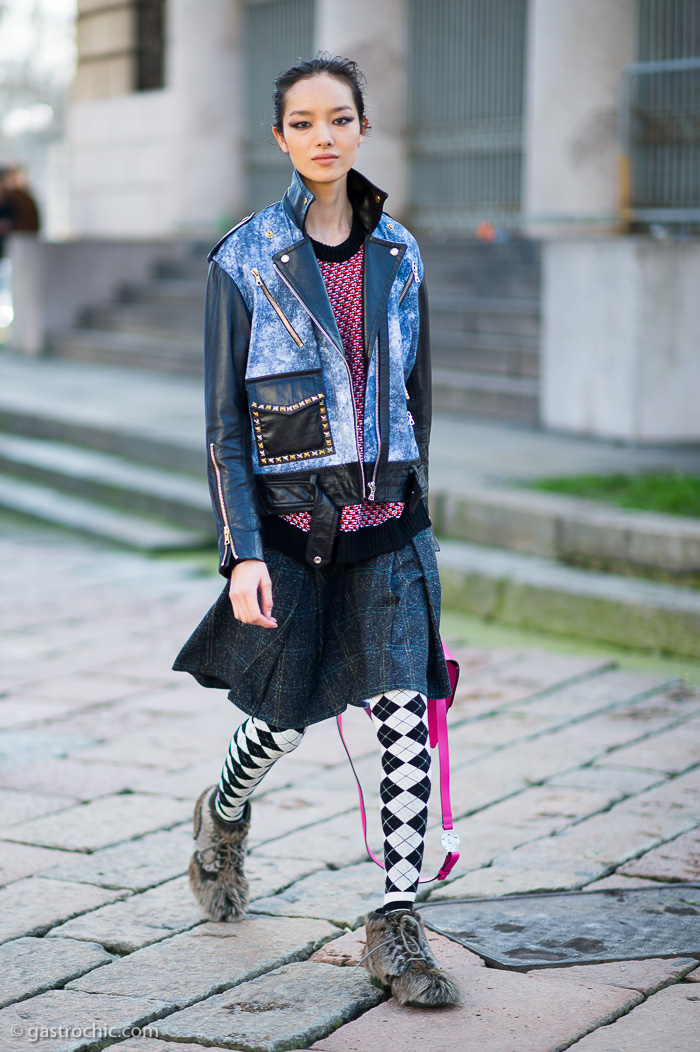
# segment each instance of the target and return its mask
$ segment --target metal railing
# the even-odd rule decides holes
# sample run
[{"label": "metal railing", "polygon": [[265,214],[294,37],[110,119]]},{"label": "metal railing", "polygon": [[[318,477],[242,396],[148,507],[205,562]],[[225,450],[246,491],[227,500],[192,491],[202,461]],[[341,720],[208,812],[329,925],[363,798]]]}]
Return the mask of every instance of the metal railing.
[{"label": "metal railing", "polygon": [[623,223],[700,224],[700,57],[689,58],[635,63],[624,68],[621,80],[619,118],[620,158],[620,210]]},{"label": "metal railing", "polygon": [[419,226],[471,232],[484,219],[503,227],[517,227],[520,221],[523,144],[524,83],[526,55],[527,0],[410,0],[408,9],[410,50],[408,135],[410,164],[410,198],[414,222]]}]

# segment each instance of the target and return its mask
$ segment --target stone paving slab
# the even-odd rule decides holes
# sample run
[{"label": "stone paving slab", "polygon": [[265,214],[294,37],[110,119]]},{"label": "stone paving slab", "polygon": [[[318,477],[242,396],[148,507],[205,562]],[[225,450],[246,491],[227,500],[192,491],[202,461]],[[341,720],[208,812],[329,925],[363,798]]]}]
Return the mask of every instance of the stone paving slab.
[{"label": "stone paving slab", "polygon": [[338,929],[327,922],[295,918],[260,917],[247,918],[237,923],[207,923],[188,932],[144,948],[70,983],[67,988],[92,993],[138,997],[147,989],[150,996],[168,1002],[175,1008],[183,1008],[286,964],[308,958],[321,943],[333,937]]},{"label": "stone paving slab", "polygon": [[700,880],[700,829],[694,829],[661,846],[650,851],[640,858],[621,866],[618,872],[626,876],[649,878],[655,881],[687,882]]},{"label": "stone paving slab", "polygon": [[253,846],[267,842],[295,831],[302,831],[326,820],[357,809],[357,791],[350,789],[327,789],[322,795],[300,787],[294,786],[290,788],[272,792],[257,800],[252,811],[249,843]]},{"label": "stone paving slab", "polygon": [[289,965],[242,984],[231,991],[209,999],[159,1021],[159,1034],[188,1041],[196,1039],[250,1052],[276,1052],[309,1044],[381,1001],[384,995],[369,983],[364,973],[331,965],[307,962]]},{"label": "stone paving slab", "polygon": [[[178,878],[150,890],[89,912],[52,929],[48,937],[69,938],[100,943],[112,953],[127,954],[146,946],[193,927],[205,919],[193,899],[186,878]],[[61,888],[65,882],[55,880],[44,882]],[[90,885],[79,885],[85,889]]]},{"label": "stone paving slab", "polygon": [[571,1052],[660,1052],[693,1052],[698,1046],[698,1035],[700,1031],[700,998],[694,991],[698,988],[681,983],[659,992],[628,1014],[610,1025],[602,1027],[571,1046]]},{"label": "stone paving slab", "polygon": [[166,797],[144,796],[137,794],[117,794],[64,810],[56,814],[17,824],[4,831],[5,839],[74,851],[90,852],[132,839],[140,835],[180,823],[190,817],[190,808],[183,802]]},{"label": "stone paving slab", "polygon": [[384,1035],[391,1034],[391,1046],[404,1052],[443,1052],[447,1049],[467,1049],[482,1052],[555,1052],[592,1028],[609,1022],[641,1001],[639,992],[600,984],[590,989],[565,979],[540,979],[536,973],[521,975],[497,969],[476,968],[466,963],[460,967],[451,967],[463,990],[464,1005],[441,1010],[438,1017],[435,1010],[399,1007],[393,999],[373,1009],[312,1046],[315,1052],[363,1052],[376,1047]]},{"label": "stone paving slab", "polygon": [[[217,759],[213,757],[200,763],[193,764],[177,770],[163,771],[144,774],[143,770],[133,786],[134,790],[143,793],[153,793],[190,801],[193,805],[205,787],[218,782],[223,761],[223,756]],[[273,766],[251,798],[255,800],[276,790],[286,788],[292,784],[301,788],[311,788],[312,783],[307,782],[305,778],[313,778],[320,770],[327,771],[316,764],[305,762],[287,762],[290,758],[285,756]]]},{"label": "stone paving slab", "polygon": [[140,693],[148,689],[152,684],[148,681],[129,676],[106,675],[94,673],[82,673],[77,675],[60,677],[49,681],[42,679],[15,689],[17,695],[24,695],[30,698],[67,699],[73,702],[82,701],[88,705],[116,701],[127,696]]},{"label": "stone paving slab", "polygon": [[693,766],[700,764],[700,729],[697,724],[688,723],[679,725],[639,743],[616,749],[600,760],[600,764],[611,763],[618,765],[655,770],[670,774],[677,774]]},{"label": "stone paving slab", "polygon": [[603,766],[592,766],[572,769],[547,779],[545,784],[558,787],[585,788],[598,789],[609,792],[621,800],[629,796],[634,796],[653,786],[666,784],[667,776],[660,772],[645,771],[607,764]]},{"label": "stone paving slab", "polygon": [[317,918],[327,920],[342,927],[356,928],[367,913],[381,904],[383,889],[383,878],[380,870],[372,863],[366,862],[339,870],[318,872],[297,882],[285,891],[275,896],[256,900],[251,907],[252,912],[284,916]]},{"label": "stone paving slab", "polygon": [[48,698],[35,698],[22,695],[19,687],[15,692],[6,693],[0,702],[0,728],[4,729],[29,726],[54,721],[69,714],[86,710],[92,712],[97,706],[93,703],[79,700]]},{"label": "stone paving slab", "polygon": [[636,795],[621,804],[618,809],[619,813],[637,813],[657,817],[664,817],[670,814],[677,815],[681,814],[686,815],[700,822],[700,766],[678,776],[668,779]]},{"label": "stone paving slab", "polygon": [[267,858],[256,855],[249,855],[246,861],[245,872],[249,882],[251,902],[275,895],[296,882],[318,871],[327,871],[328,867],[321,861],[298,858]]},{"label": "stone paving slab", "polygon": [[58,810],[68,806],[77,798],[84,801],[133,789],[144,774],[144,768],[127,764],[108,764],[84,761],[77,752],[73,757],[58,757],[14,767],[0,772],[0,785],[19,790],[28,790],[37,794],[44,793],[47,800],[53,800]]},{"label": "stone paving slab", "polygon": [[669,676],[662,674],[612,668],[595,675],[578,681],[527,702],[526,713],[541,716],[566,717],[577,720],[597,712],[622,709],[651,695],[659,694],[669,683]]},{"label": "stone paving slab", "polygon": [[64,855],[60,863],[42,871],[41,875],[48,878],[89,883],[111,888],[120,888],[136,891],[143,891],[184,874],[187,870],[192,849],[192,825],[188,822],[171,830],[160,831],[88,854],[73,853]]},{"label": "stone paving slab", "polygon": [[[164,1040],[136,1037],[110,1046],[110,1052],[202,1052],[203,1045],[188,1042],[184,1043]],[[206,1045],[208,1052],[230,1052],[220,1046]],[[157,1030],[157,1024],[152,1024],[151,1030]]]},{"label": "stone paving slab", "polygon": [[167,1006],[156,1000],[142,996],[138,998],[91,995],[76,991],[53,990],[0,1010],[0,1032],[3,1036],[3,1052],[24,1052],[36,1043],[45,1044],[54,1052],[84,1052],[109,1039],[128,1035],[132,1027],[141,1026],[163,1013]]},{"label": "stone paving slab", "polygon": [[[562,968],[541,968],[536,971],[537,979],[550,979],[558,982],[564,979],[585,987],[591,984],[604,984],[637,991],[647,997],[661,989],[677,982],[698,967],[698,961],[693,958],[651,958],[646,960],[620,961],[600,964],[578,965]],[[532,971],[525,974],[536,974]]]},{"label": "stone paving slab", "polygon": [[0,1008],[39,994],[78,977],[91,970],[109,963],[112,959],[102,946],[70,940],[51,940],[29,937],[25,937],[3,944],[0,948],[0,971],[4,977],[0,994]]},{"label": "stone paving slab", "polygon": [[13,882],[0,890],[0,943],[25,935],[42,935],[50,929],[83,913],[96,910],[105,904],[116,902],[125,893],[83,884],[49,880],[38,877],[32,877]]},{"label": "stone paving slab", "polygon": [[20,822],[65,809],[78,802],[76,797],[58,797],[36,792],[0,788],[0,838],[5,827]]},{"label": "stone paving slab", "polygon": [[4,886],[12,882],[38,873],[60,861],[70,860],[74,857],[71,853],[47,849],[24,844],[0,841],[0,885]]},{"label": "stone paving slab", "polygon": [[9,730],[3,733],[0,743],[0,777],[5,773],[21,767],[25,764],[64,755],[70,751],[85,748],[93,743],[96,735],[82,736],[63,733],[54,729],[50,730],[28,729]]},{"label": "stone paving slab", "polygon": [[213,732],[210,724],[192,719],[188,720],[181,717],[175,722],[165,723],[161,722],[145,729],[136,736],[132,733],[123,734],[108,741],[81,749],[80,758],[106,763],[123,763],[141,765],[147,768],[158,767],[177,770],[211,755],[221,763],[229,744],[232,728],[216,728]]},{"label": "stone paving slab", "polygon": [[[252,849],[254,857],[304,859],[313,860],[339,868],[350,865],[355,865],[367,857],[363,840],[359,814],[346,814],[305,829],[295,831],[285,836],[257,845]],[[373,821],[377,818],[373,811],[368,817]],[[371,837],[376,843],[376,837]]]}]

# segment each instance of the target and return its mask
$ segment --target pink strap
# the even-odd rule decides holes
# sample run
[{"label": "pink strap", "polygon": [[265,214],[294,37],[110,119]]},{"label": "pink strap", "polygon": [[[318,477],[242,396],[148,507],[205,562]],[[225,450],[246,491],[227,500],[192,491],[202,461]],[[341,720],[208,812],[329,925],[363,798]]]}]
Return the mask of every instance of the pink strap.
[{"label": "pink strap", "polygon": [[[459,676],[459,665],[444,643],[442,644],[448,670],[451,692],[450,697],[439,699],[429,699],[427,703],[428,729],[431,749],[437,745],[440,764],[440,788],[443,832],[442,842],[447,851],[446,857],[436,877],[423,879],[419,883],[444,880],[449,874],[459,858],[459,837],[453,831],[453,822],[450,797],[449,774],[449,751],[447,727],[447,712],[453,701]],[[341,739],[352,769],[358,788],[364,842],[369,858],[383,869],[385,864],[377,858],[370,848],[367,839],[367,829],[366,812],[362,788],[343,734],[342,716],[338,714],[336,718]],[[371,712],[368,705],[366,709],[371,720]]]}]

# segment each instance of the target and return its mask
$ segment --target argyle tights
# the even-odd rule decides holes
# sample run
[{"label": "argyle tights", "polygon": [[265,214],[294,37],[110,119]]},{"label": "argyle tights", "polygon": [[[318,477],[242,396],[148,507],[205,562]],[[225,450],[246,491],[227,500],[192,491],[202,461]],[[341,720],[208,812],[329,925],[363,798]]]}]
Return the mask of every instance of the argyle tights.
[{"label": "argyle tights", "polygon": [[[427,742],[426,698],[412,690],[389,690],[368,700],[381,752],[382,774],[380,785],[381,814],[386,872],[384,904],[386,908],[410,907],[415,898],[422,863],[430,790],[430,755]],[[223,768],[215,803],[216,812],[226,821],[235,822],[241,818],[245,804],[274,763],[282,756],[295,750],[303,738],[304,729],[280,729],[257,717],[250,717],[234,732]]]}]

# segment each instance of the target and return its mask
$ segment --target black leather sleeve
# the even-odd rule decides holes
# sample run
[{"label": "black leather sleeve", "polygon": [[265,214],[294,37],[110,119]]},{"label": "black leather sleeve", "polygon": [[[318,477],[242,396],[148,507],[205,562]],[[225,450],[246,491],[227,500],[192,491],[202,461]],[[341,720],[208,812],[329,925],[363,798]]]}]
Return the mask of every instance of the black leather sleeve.
[{"label": "black leather sleeve", "polygon": [[420,456],[420,481],[426,497],[428,492],[429,468],[429,448],[432,414],[432,384],[428,300],[426,285],[424,280],[418,289],[419,317],[419,332],[416,359],[406,384],[409,397],[409,408],[414,419],[414,432]]},{"label": "black leather sleeve", "polygon": [[205,402],[208,478],[219,543],[220,573],[227,578],[238,560],[264,557],[251,450],[251,429],[244,382],[250,334],[250,315],[239,289],[231,278],[216,262],[211,262],[206,293],[204,347],[205,375]]}]

